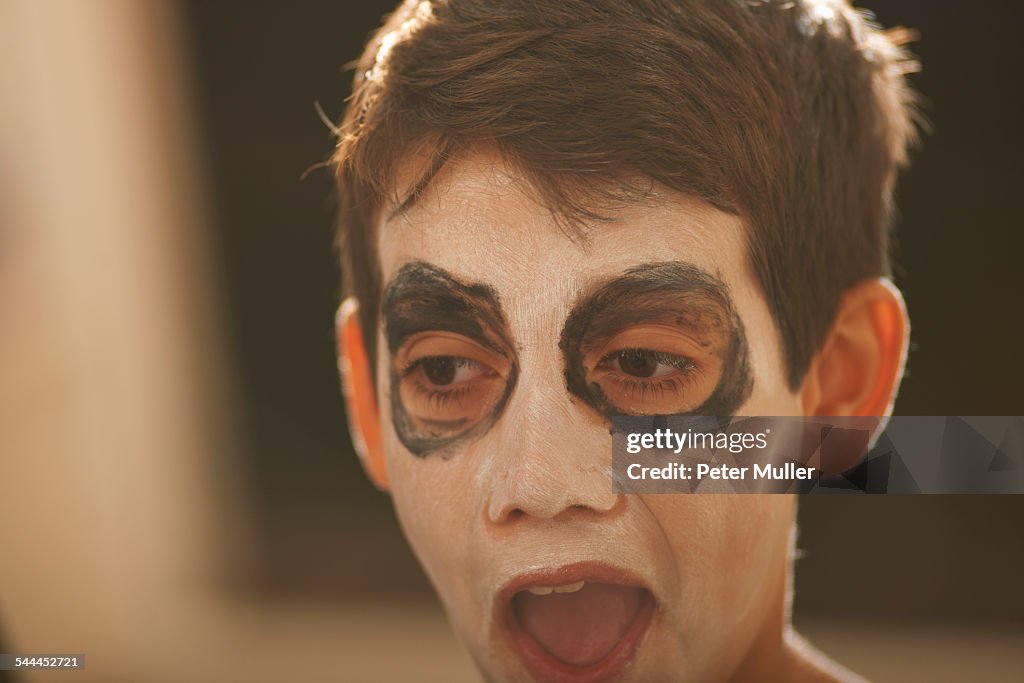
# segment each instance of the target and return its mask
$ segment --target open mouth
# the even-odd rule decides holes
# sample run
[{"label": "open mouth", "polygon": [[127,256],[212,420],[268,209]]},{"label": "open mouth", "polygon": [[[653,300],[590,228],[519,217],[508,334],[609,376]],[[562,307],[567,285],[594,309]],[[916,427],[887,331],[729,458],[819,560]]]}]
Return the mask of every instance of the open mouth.
[{"label": "open mouth", "polygon": [[593,683],[614,679],[632,661],[656,611],[652,592],[638,580],[618,569],[589,562],[518,577],[499,593],[499,602],[513,647],[532,676],[543,681],[581,683]]}]

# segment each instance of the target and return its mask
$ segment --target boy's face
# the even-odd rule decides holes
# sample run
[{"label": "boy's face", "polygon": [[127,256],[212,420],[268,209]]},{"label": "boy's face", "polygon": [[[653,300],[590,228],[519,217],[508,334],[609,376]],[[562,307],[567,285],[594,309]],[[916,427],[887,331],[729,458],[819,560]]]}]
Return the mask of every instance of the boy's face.
[{"label": "boy's face", "polygon": [[384,288],[377,371],[383,442],[393,500],[404,531],[447,608],[454,627],[489,680],[640,681],[705,681],[728,677],[745,654],[781,636],[793,508],[790,496],[616,495],[611,491],[610,413],[670,414],[692,411],[752,415],[800,414],[801,398],[787,387],[778,333],[748,264],[742,220],[700,201],[669,192],[611,212],[616,220],[600,223],[582,237],[569,236],[495,155],[477,152],[448,165],[408,214],[381,220],[378,240]]}]

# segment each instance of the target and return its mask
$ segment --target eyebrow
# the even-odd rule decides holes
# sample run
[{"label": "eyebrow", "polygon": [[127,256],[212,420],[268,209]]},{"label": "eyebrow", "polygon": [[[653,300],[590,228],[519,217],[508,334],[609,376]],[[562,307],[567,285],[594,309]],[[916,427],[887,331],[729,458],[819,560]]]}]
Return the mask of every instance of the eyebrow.
[{"label": "eyebrow", "polygon": [[407,338],[420,332],[431,331],[447,331],[460,334],[505,357],[509,356],[512,345],[504,313],[496,291],[486,284],[462,282],[444,269],[423,261],[415,261],[403,266],[389,282],[382,297],[381,312],[384,322],[384,330],[389,349],[393,355]]},{"label": "eyebrow", "polygon": [[702,346],[718,350],[723,362],[722,376],[711,396],[693,413],[731,415],[748,397],[752,388],[746,340],[742,322],[736,314],[727,285],[719,278],[691,263],[683,262],[651,262],[628,269],[621,275],[601,283],[582,296],[570,313],[563,328],[559,343],[565,362],[565,377],[568,390],[603,412],[609,412],[610,406],[604,405],[601,392],[588,384],[584,356],[618,332],[632,325],[643,323],[661,323],[686,330]]},{"label": "eyebrow", "polygon": [[602,283],[579,300],[568,317],[563,333],[563,342],[568,343],[574,337],[579,340],[603,338],[627,326],[640,322],[663,322],[686,329],[712,343],[715,333],[728,333],[728,323],[733,307],[727,286],[721,280],[693,264],[682,262],[655,262],[632,267],[619,276]]}]

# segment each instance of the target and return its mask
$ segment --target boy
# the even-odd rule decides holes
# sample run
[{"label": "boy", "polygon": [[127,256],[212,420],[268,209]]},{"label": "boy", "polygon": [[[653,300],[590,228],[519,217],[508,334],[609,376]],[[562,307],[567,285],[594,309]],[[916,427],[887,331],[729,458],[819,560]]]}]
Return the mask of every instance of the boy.
[{"label": "boy", "polygon": [[660,681],[857,680],[806,647],[788,630],[794,503],[792,496],[617,495],[611,490],[611,415],[888,415],[902,372],[909,329],[901,296],[888,280],[888,233],[893,185],[914,131],[904,32],[882,32],[863,15],[838,1],[654,0],[449,0],[405,3],[386,21],[360,60],[336,155],[346,295],[338,316],[339,351],[353,435],[371,480],[391,493],[402,528],[480,670],[489,681]]}]

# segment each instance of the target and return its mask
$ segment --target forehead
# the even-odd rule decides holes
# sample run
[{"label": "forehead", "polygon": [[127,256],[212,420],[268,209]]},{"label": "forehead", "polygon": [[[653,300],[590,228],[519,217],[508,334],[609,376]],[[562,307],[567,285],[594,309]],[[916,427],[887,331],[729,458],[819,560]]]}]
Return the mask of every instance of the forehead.
[{"label": "forehead", "polygon": [[415,204],[405,212],[383,219],[376,232],[384,284],[405,264],[424,260],[465,281],[486,283],[497,291],[506,305],[518,306],[529,300],[565,303],[581,290],[643,263],[678,261],[692,264],[719,278],[733,291],[749,286],[751,280],[745,257],[745,227],[740,217],[720,211],[706,202],[665,189],[657,190],[645,199],[601,211],[612,220],[591,223],[579,234],[569,233],[535,197],[523,181],[497,154],[476,151],[446,165]]}]

